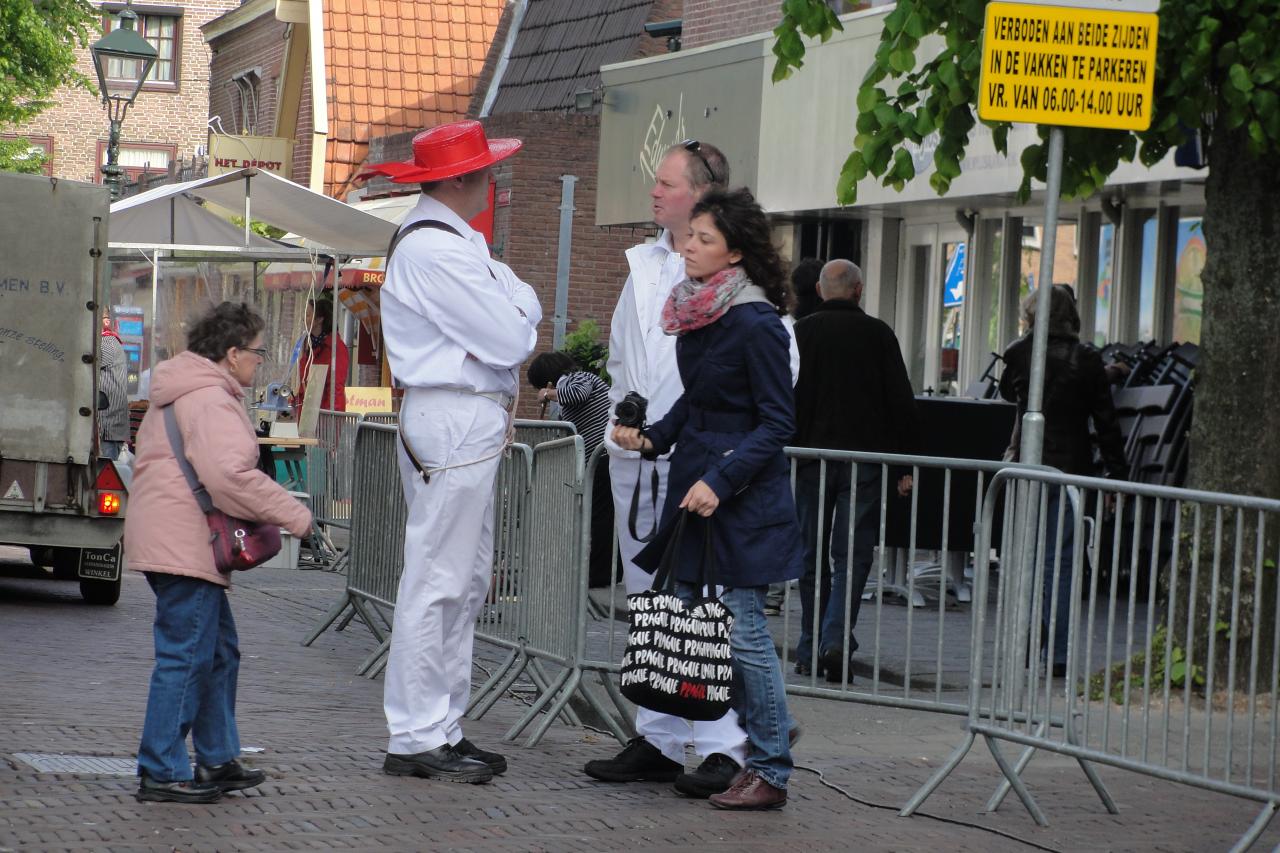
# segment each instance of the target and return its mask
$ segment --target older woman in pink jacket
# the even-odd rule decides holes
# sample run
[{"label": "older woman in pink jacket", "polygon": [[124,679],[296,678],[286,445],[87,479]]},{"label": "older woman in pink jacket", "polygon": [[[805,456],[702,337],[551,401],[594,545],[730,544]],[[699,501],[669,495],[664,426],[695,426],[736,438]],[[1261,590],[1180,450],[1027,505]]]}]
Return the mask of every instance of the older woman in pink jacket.
[{"label": "older woman in pink jacket", "polygon": [[[262,347],[263,319],[246,305],[224,302],[198,320],[189,331],[187,351],[154,367],[151,389],[151,406],[139,430],[133,484],[125,531],[125,550],[130,568],[144,573],[156,596],[155,662],[138,757],[138,801],[214,802],[225,792],[261,785],[266,773],[239,764],[240,745],[234,714],[239,659],[238,640],[227,596],[231,577],[216,570],[206,521],[176,459],[165,429],[164,408],[172,404],[189,462],[217,508],[236,517],[278,524],[299,538],[310,532],[310,512],[257,467],[258,448],[242,395],[266,355]],[[190,732],[196,756],[194,775],[185,745]]]}]

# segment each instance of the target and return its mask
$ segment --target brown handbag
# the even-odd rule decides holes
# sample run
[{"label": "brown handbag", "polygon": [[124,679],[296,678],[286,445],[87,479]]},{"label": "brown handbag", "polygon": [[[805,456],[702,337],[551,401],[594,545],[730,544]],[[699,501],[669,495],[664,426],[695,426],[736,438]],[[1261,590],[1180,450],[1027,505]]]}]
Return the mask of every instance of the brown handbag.
[{"label": "brown handbag", "polygon": [[200,482],[185,454],[185,449],[172,404],[164,407],[165,427],[174,455],[205,516],[210,532],[210,539],[215,565],[219,572],[227,574],[237,570],[248,570],[269,560],[281,550],[282,542],[279,527],[271,523],[248,521],[231,516],[215,507],[208,492]]}]

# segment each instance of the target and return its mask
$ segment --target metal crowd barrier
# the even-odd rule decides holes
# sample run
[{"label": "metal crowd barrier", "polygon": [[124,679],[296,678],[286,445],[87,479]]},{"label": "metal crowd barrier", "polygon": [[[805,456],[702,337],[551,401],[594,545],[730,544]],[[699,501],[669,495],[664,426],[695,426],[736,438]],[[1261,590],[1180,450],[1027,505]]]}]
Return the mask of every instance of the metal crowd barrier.
[{"label": "metal crowd barrier", "polygon": [[362,673],[374,664],[379,654],[389,641],[390,629],[389,611],[393,609],[403,561],[404,530],[407,514],[397,461],[397,427],[361,422],[357,427],[353,458],[354,470],[350,523],[350,539],[345,591],[303,643],[308,647],[331,625],[341,617],[359,616],[382,646],[360,667]]},{"label": "metal crowd barrier", "polygon": [[313,510],[313,524],[308,562],[313,567],[336,571],[345,570],[348,553],[346,548],[335,542],[335,530],[349,530],[351,515],[352,481],[356,432],[361,419],[357,414],[327,410],[321,410],[317,424],[318,445],[306,447],[306,489],[310,497]]},{"label": "metal crowd barrier", "polygon": [[[802,618],[795,591],[788,585],[780,615],[769,620],[790,694],[964,716],[969,712],[972,618],[962,605],[969,600],[968,575],[975,565],[987,565],[990,556],[973,541],[984,494],[994,473],[1009,466],[1002,462],[798,448],[786,448],[792,463],[792,490],[808,488],[819,505],[824,505],[841,483],[849,482],[849,513],[841,526],[833,522],[830,537],[845,542],[844,576],[852,575],[858,503],[858,473],[870,468],[879,472],[879,483],[868,487],[879,517],[873,524],[875,549],[858,616],[854,624],[852,587],[846,584],[844,596],[833,602],[841,616],[841,669],[828,675],[820,674],[822,612],[812,607],[809,625],[814,640],[807,656],[797,662],[796,653]],[[626,637],[625,599],[620,586],[590,594],[589,655],[583,666],[597,672],[617,672]],[[830,584],[831,572],[818,553],[813,563],[815,588]],[[897,496],[895,481],[904,472],[913,475],[914,488],[908,497]],[[855,655],[849,638],[856,633],[861,646]],[[800,466],[807,466],[806,477],[799,477]]]},{"label": "metal crowd barrier", "polygon": [[[1280,583],[1277,578],[1280,501],[1072,476],[1056,472],[1006,471],[995,476],[984,502],[978,548],[988,547],[998,526],[997,509],[1014,497],[1022,519],[1001,551],[1001,582],[994,592],[990,564],[980,564],[976,577],[967,734],[948,761],[902,810],[912,814],[960,763],[979,736],[983,738],[1006,780],[987,805],[994,810],[1012,789],[1039,825],[1048,822],[1019,774],[1038,749],[1075,757],[1106,808],[1116,814],[1117,807],[1091,767],[1096,763],[1260,802],[1264,807],[1234,849],[1246,850],[1265,829],[1280,805],[1277,783],[1278,722],[1277,694],[1280,654]],[[1026,747],[1016,763],[1005,759],[1000,741]],[[1078,497],[1072,511],[1059,513],[1054,507],[1067,505],[1072,492]],[[1055,651],[1065,652],[1065,665],[1054,671]],[[982,687],[983,673],[991,673],[990,688]]]},{"label": "metal crowd barrier", "polygon": [[[524,558],[520,571],[521,632],[518,645],[501,670],[475,693],[469,713],[474,718],[482,717],[523,672],[529,675],[539,694],[522,718],[509,729],[504,739],[513,741],[543,713],[542,719],[526,739],[527,746],[536,745],[557,716],[572,726],[581,723],[568,703],[576,694],[586,701],[620,739],[626,735],[613,716],[584,685],[587,628],[587,589],[591,499],[595,464],[602,464],[603,452],[597,452],[584,468],[581,436],[574,435],[539,444],[533,451],[533,480],[529,495]],[[623,702],[610,680],[604,684],[614,698],[615,710],[622,714]],[[551,677],[545,666],[555,667],[559,673]],[[494,640],[478,633],[478,639]]]},{"label": "metal crowd barrier", "polygon": [[576,434],[576,428],[574,424],[568,421],[549,421],[526,419],[515,419],[513,424],[515,429],[515,442],[533,447],[545,442],[551,441]]}]

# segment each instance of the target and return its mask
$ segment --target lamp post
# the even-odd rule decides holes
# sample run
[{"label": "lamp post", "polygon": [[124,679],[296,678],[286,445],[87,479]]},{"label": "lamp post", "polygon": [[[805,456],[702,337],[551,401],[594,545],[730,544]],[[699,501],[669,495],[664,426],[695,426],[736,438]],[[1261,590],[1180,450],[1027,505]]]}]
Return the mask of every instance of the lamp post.
[{"label": "lamp post", "polygon": [[123,192],[123,168],[118,165],[120,132],[128,107],[133,103],[157,59],[157,50],[135,30],[137,16],[128,5],[119,14],[120,26],[89,47],[99,84],[102,100],[110,121],[110,131],[107,153],[107,162],[102,169],[105,184],[109,187],[112,201],[119,199]]}]

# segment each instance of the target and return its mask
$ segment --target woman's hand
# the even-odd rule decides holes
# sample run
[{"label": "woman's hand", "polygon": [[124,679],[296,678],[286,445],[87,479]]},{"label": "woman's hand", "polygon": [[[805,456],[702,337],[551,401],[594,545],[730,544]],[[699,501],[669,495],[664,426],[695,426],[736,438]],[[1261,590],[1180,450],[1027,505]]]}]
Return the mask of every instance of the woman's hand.
[{"label": "woman's hand", "polygon": [[689,490],[680,504],[680,508],[696,513],[703,517],[710,517],[718,507],[719,499],[713,490],[702,480],[698,480]]},{"label": "woman's hand", "polygon": [[645,452],[652,451],[653,447],[652,443],[647,437],[643,436],[638,428],[621,426],[615,426],[612,435],[613,441],[620,447],[626,450]]},{"label": "woman's hand", "polygon": [[538,390],[537,399],[540,404],[548,401],[558,402],[557,390],[553,387],[550,387]]}]

